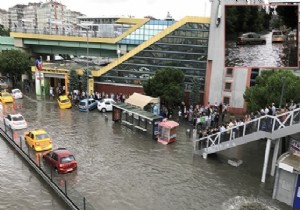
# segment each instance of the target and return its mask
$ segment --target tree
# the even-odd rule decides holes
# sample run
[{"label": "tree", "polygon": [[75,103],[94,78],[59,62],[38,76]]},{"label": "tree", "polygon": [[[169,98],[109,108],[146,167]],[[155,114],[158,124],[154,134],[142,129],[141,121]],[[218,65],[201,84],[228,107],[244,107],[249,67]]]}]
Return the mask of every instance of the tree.
[{"label": "tree", "polygon": [[29,74],[30,77],[31,75],[31,68],[30,68],[33,64],[34,63],[30,60],[30,56],[26,53],[19,50],[10,50],[6,51],[2,51],[0,54],[0,72],[4,75],[9,75],[12,80],[14,86],[15,81],[20,81],[21,79],[21,75],[25,73]]},{"label": "tree", "polygon": [[10,30],[9,29],[5,29],[3,25],[0,24],[0,36],[9,36],[10,32]]},{"label": "tree", "polygon": [[69,82],[68,86],[69,92],[73,92],[74,90],[78,90],[79,88],[79,81],[77,73],[75,69],[75,67],[71,67],[70,71],[69,72]]},{"label": "tree", "polygon": [[287,5],[281,6],[283,5],[276,7],[276,11],[278,15],[282,18],[284,25],[285,25],[288,27],[294,28],[292,29],[298,28],[298,7],[297,5],[293,5],[285,6]]},{"label": "tree", "polygon": [[265,7],[261,6],[254,5],[248,6],[250,5],[244,6],[246,5],[240,5],[236,6],[227,6],[225,7],[226,19],[225,26],[226,40],[230,40],[230,39],[234,38],[234,35],[238,36],[238,33],[251,32],[260,32],[269,29],[269,24],[272,14],[266,12],[266,11]]},{"label": "tree", "polygon": [[181,70],[170,68],[164,68],[166,69],[161,69],[156,72],[153,78],[149,78],[147,82],[143,84],[144,90],[147,96],[148,95],[154,97],[160,97],[162,101],[165,101],[167,106],[175,103],[179,103],[182,99],[184,92],[184,74]]},{"label": "tree", "polygon": [[192,105],[199,104],[200,102],[200,82],[202,82],[198,79],[194,77],[193,80],[192,88],[190,97],[191,103]]},{"label": "tree", "polygon": [[256,84],[249,88],[247,88],[244,94],[244,98],[247,103],[247,110],[250,112],[259,110],[267,105],[274,103],[279,106],[281,99],[282,95],[282,105],[284,105],[292,100],[295,101],[300,101],[300,96],[299,92],[300,86],[300,78],[293,74],[292,70],[264,70],[260,76],[256,77]]},{"label": "tree", "polygon": [[81,80],[82,88],[81,86],[82,91],[86,92],[88,94],[87,92],[88,88],[87,89],[89,75],[89,71],[88,69],[84,69],[83,74],[81,78]]}]

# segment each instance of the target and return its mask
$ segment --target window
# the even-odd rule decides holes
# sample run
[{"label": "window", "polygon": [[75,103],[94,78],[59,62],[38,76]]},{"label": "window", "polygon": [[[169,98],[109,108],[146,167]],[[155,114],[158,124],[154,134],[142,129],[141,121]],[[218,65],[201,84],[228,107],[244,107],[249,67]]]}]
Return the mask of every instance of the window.
[{"label": "window", "polygon": [[231,89],[232,83],[230,82],[225,82],[225,85],[224,90],[227,91],[231,91]]},{"label": "window", "polygon": [[223,96],[223,104],[227,104],[226,105],[230,104],[230,97],[225,96],[224,98]]},{"label": "window", "polygon": [[226,76],[232,77],[233,75],[233,69],[231,68],[227,68],[226,71]]}]

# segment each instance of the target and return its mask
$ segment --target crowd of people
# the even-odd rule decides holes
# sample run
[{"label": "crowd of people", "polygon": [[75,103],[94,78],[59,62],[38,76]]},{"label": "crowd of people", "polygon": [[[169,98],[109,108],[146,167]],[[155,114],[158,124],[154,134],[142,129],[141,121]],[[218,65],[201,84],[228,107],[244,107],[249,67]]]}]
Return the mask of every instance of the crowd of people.
[{"label": "crowd of people", "polygon": [[[208,104],[207,106],[196,105],[195,107],[191,106],[188,109],[183,103],[178,112],[178,119],[180,123],[185,121],[191,123],[196,131],[197,135],[196,137],[197,139],[222,132],[222,141],[229,140],[231,136],[231,138],[236,138],[242,136],[243,132],[250,133],[254,129],[258,129],[257,125],[258,121],[255,121],[251,123],[248,123],[250,121],[265,115],[276,116],[280,115],[281,122],[285,122],[287,115],[283,114],[289,111],[299,108],[300,103],[296,103],[291,100],[289,104],[288,102],[285,106],[280,107],[276,107],[274,103],[268,105],[261,109],[246,115],[237,117],[229,117],[228,110],[228,105],[220,103],[220,104],[214,103],[216,104],[212,105]],[[259,129],[266,131],[271,131],[274,121],[275,123],[274,127],[277,128],[280,124],[270,118],[266,118],[260,121]],[[231,132],[227,129],[234,128]],[[247,123],[245,130],[243,125]],[[300,120],[299,115],[296,119]]]},{"label": "crowd of people", "polygon": [[[50,99],[53,99],[53,97],[67,94],[70,99],[74,105],[77,105],[80,100],[87,98],[92,98],[95,100],[100,100],[103,98],[111,98],[115,100],[117,102],[124,102],[126,98],[127,98],[125,94],[120,93],[118,94],[111,93],[109,94],[104,92],[92,91],[88,96],[87,92],[84,91],[74,90],[70,92],[66,93],[65,90],[65,86],[60,87],[60,86],[55,87],[57,88],[50,87],[49,93],[50,97]],[[54,92],[55,90],[55,94]]]}]

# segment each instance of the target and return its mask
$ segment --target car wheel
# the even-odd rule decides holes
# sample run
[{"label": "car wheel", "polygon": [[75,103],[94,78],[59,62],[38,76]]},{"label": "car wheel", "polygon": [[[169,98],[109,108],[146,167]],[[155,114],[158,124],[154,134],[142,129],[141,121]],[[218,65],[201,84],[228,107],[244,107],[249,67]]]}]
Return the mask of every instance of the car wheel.
[{"label": "car wheel", "polygon": [[102,107],[101,112],[105,113],[107,111],[105,110],[107,109],[103,108]]}]

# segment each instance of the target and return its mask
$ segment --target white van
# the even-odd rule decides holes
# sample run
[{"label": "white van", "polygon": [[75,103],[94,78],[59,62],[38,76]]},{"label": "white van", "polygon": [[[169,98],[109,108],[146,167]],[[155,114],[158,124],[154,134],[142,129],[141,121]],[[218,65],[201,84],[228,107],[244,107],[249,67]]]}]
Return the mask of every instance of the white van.
[{"label": "white van", "polygon": [[273,31],[272,32],[272,43],[275,42],[283,42],[285,40],[285,36],[283,32],[279,30],[275,30]]},{"label": "white van", "polygon": [[97,107],[99,111],[104,112],[108,111],[112,111],[113,107],[112,104],[115,103],[116,103],[113,99],[109,98],[105,98],[100,101],[98,103]]}]

